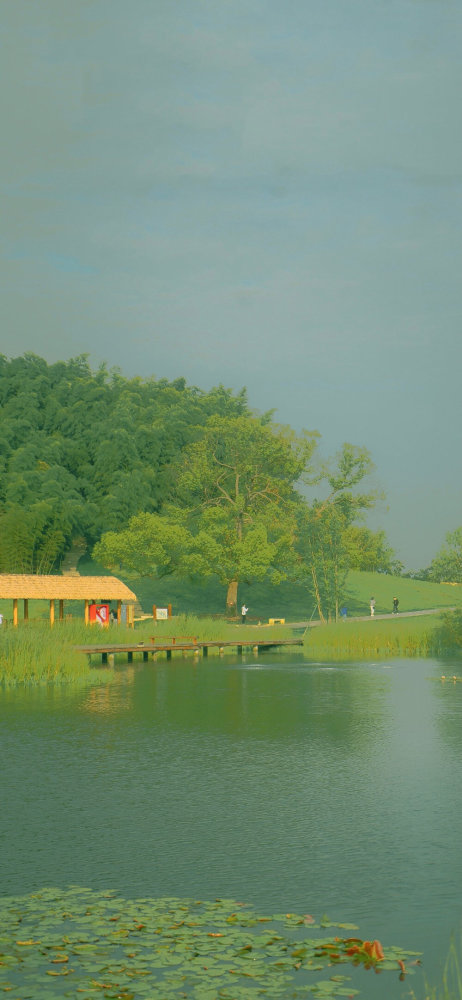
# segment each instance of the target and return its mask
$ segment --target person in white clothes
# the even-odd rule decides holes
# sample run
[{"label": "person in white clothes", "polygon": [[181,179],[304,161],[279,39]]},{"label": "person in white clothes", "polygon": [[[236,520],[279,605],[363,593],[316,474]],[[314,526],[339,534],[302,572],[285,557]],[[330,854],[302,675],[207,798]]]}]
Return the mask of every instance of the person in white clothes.
[{"label": "person in white clothes", "polygon": [[241,610],[241,620],[244,625],[246,621],[246,617],[248,610],[248,606],[247,608],[245,604],[243,604]]},{"label": "person in white clothes", "polygon": [[373,597],[371,597],[370,602],[370,613],[371,617],[373,617],[375,613],[375,598]]}]

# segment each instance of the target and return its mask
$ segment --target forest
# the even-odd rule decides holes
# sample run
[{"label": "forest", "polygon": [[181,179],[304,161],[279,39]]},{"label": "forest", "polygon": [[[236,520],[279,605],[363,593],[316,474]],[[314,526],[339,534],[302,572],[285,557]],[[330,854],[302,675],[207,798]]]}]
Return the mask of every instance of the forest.
[{"label": "forest", "polygon": [[12,360],[0,355],[0,572],[60,573],[66,554],[77,545],[109,569],[159,578],[171,574],[194,581],[216,576],[225,587],[227,611],[237,608],[239,583],[296,581],[313,596],[321,621],[336,618],[346,575],[351,568],[398,574],[402,569],[382,531],[372,531],[364,525],[364,514],[377,502],[377,493],[368,485],[374,466],[367,449],[347,443],[327,462],[320,458],[320,434],[307,430],[299,434],[274,422],[273,413],[258,414],[249,407],[245,389],[236,392],[221,385],[208,391],[187,385],[185,379],[128,378],[104,365],[93,372],[85,355],[50,365],[43,359],[30,353]]}]

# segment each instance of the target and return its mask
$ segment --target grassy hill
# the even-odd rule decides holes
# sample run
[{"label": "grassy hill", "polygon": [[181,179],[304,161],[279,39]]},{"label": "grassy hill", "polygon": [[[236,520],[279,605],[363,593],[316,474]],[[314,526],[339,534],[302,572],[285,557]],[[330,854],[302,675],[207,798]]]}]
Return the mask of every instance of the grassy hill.
[{"label": "grassy hill", "polygon": [[[369,614],[370,597],[375,596],[377,613],[391,613],[393,598],[398,596],[400,612],[457,606],[462,608],[462,585],[435,584],[379,574],[352,571],[347,578],[345,600],[349,617]],[[174,615],[185,613],[200,615],[221,616],[225,614],[225,589],[217,579],[211,578],[199,585],[169,577],[159,580],[143,577],[128,577],[119,572],[120,577],[136,593],[144,613],[151,612],[153,604],[162,607],[172,604]],[[289,622],[318,618],[313,595],[301,587],[286,583],[276,587],[265,584],[241,585],[239,589],[239,602],[245,602],[249,608],[248,622],[266,621],[271,617],[283,617]],[[105,575],[110,571],[85,556],[77,566],[82,575]],[[30,616],[48,618],[49,612],[48,602],[32,602],[30,606]],[[78,617],[83,616],[83,605],[68,603],[64,611]],[[0,610],[8,620],[12,619],[12,601],[0,601]]]},{"label": "grassy hill", "polygon": [[462,585],[439,584],[392,576],[385,574],[351,571],[346,582],[346,604],[349,614],[360,615],[369,613],[369,603],[372,596],[376,599],[376,613],[388,613],[392,611],[394,597],[398,597],[400,612],[447,607],[462,607]]},{"label": "grassy hill", "polygon": [[[394,596],[398,597],[400,611],[422,610],[455,606],[462,607],[462,585],[436,584],[390,576],[386,574],[351,571],[347,577],[345,600],[349,616],[368,614],[371,595],[376,599],[376,613],[388,613],[392,611]],[[143,577],[127,578],[122,574],[118,574],[137,595],[144,612],[150,613],[153,603],[161,607],[171,603],[174,615],[184,612],[207,615],[224,615],[226,592],[217,579],[210,578],[199,585],[169,577],[159,580]],[[245,602],[249,609],[248,620],[265,620],[271,617],[281,617],[294,621],[318,617],[313,596],[301,587],[288,583],[275,587],[265,584],[254,584],[250,586],[243,583],[239,589],[239,602]],[[80,573],[87,575],[103,574],[109,571],[88,558],[80,560],[78,568]]]}]

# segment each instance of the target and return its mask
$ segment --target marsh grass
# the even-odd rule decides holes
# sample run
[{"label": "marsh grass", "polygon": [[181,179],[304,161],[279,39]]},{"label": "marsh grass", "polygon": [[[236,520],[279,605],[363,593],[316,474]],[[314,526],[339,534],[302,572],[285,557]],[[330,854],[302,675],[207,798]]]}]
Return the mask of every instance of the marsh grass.
[{"label": "marsh grass", "polygon": [[193,615],[182,615],[173,619],[156,622],[149,620],[138,623],[134,629],[121,625],[112,625],[103,629],[95,625],[89,627],[75,620],[56,622],[52,629],[47,621],[20,622],[18,628],[4,627],[0,630],[0,684],[4,686],[15,685],[31,685],[51,683],[97,683],[108,680],[111,674],[110,668],[97,669],[89,665],[87,655],[74,649],[76,645],[113,643],[117,644],[150,643],[154,636],[161,641],[176,635],[178,642],[182,638],[195,636],[199,640],[242,640],[247,641],[264,637],[277,638],[291,635],[290,631],[282,626],[264,627],[231,624],[211,618],[199,618]]},{"label": "marsh grass", "polygon": [[2,628],[0,635],[0,685],[4,686],[45,684],[50,683],[96,683],[108,679],[108,671],[90,669],[87,657],[73,648],[75,642],[79,641],[82,630],[71,626],[59,626],[51,629],[48,623],[34,622],[16,628]]},{"label": "marsh grass", "polygon": [[[427,983],[425,989],[424,1000],[462,1000],[462,959],[461,955],[462,947],[462,939],[458,948],[453,936],[451,940],[450,946],[443,971],[442,982],[436,986],[432,986]],[[411,994],[412,1000],[419,1000],[413,991]]]},{"label": "marsh grass", "polygon": [[224,619],[201,617],[191,614],[183,614],[166,621],[160,621],[140,624],[136,630],[137,634],[146,631],[149,636],[156,635],[159,639],[163,636],[174,635],[178,637],[194,636],[198,639],[204,641],[236,641],[240,639],[247,641],[253,639],[290,637],[292,633],[289,627],[276,625],[274,626],[233,623],[229,622]]},{"label": "marsh grass", "polygon": [[339,660],[364,659],[392,657],[424,657],[432,654],[435,648],[434,633],[434,619],[423,617],[416,619],[405,619],[359,622],[344,622],[308,629],[305,635],[304,645],[305,653],[310,659]]}]

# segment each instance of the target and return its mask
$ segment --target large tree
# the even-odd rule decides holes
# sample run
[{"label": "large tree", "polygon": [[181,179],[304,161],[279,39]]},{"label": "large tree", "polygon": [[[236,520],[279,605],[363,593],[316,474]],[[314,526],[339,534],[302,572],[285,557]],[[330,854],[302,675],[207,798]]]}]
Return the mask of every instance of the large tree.
[{"label": "large tree", "polygon": [[[234,417],[210,416],[199,439],[184,449],[178,464],[172,499],[160,519],[132,520],[127,531],[103,536],[94,555],[107,565],[122,564],[147,571],[148,554],[152,553],[151,572],[173,571],[182,574],[217,575],[226,588],[226,604],[228,611],[236,611],[239,582],[269,579],[278,583],[288,575],[296,532],[296,513],[300,500],[295,486],[308,468],[318,435],[306,433],[298,436],[290,429],[272,424],[269,417],[243,415]],[[182,545],[174,547],[174,529],[183,531]],[[164,545],[164,553],[160,553],[159,542]]]},{"label": "large tree", "polygon": [[374,468],[369,452],[365,449],[345,443],[332,461],[322,469],[317,478],[317,485],[325,495],[299,508],[298,519],[298,577],[314,594],[320,620],[324,622],[338,617],[338,609],[344,583],[352,561],[351,545],[352,541],[351,528],[367,509],[373,506],[377,498],[375,491],[360,492],[357,488],[364,478],[370,474]]}]

